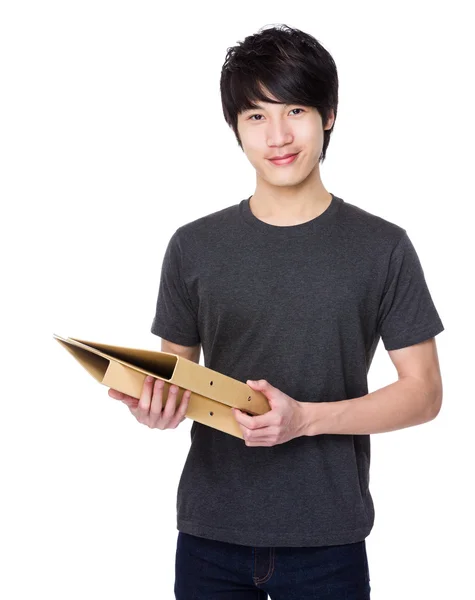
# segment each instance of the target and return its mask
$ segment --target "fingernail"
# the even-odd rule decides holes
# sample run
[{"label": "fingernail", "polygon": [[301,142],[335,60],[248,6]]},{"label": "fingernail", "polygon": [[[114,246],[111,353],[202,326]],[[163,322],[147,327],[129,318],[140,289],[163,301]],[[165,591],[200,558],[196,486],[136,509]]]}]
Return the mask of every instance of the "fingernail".
[{"label": "fingernail", "polygon": [[151,382],[153,380],[153,376],[148,375],[146,378],[147,382]]}]

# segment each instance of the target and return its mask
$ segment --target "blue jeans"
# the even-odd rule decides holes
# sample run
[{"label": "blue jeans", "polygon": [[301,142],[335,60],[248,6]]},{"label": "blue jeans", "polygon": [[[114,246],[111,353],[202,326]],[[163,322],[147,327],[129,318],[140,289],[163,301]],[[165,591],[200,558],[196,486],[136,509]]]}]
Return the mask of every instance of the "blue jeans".
[{"label": "blue jeans", "polygon": [[206,539],[178,531],[175,568],[175,600],[267,600],[270,594],[271,600],[370,600],[370,580],[365,541],[342,545],[307,547],[253,547]]}]

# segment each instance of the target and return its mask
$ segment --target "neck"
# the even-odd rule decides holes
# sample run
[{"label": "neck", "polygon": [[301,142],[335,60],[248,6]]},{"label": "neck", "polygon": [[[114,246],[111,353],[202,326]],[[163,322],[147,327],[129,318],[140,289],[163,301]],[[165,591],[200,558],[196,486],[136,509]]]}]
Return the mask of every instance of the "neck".
[{"label": "neck", "polygon": [[264,180],[257,175],[256,189],[249,202],[250,209],[256,217],[270,224],[279,225],[297,225],[315,218],[327,209],[331,201],[331,195],[325,188],[321,180],[317,169],[313,177],[309,176],[306,180],[297,185],[291,186],[275,186]]}]

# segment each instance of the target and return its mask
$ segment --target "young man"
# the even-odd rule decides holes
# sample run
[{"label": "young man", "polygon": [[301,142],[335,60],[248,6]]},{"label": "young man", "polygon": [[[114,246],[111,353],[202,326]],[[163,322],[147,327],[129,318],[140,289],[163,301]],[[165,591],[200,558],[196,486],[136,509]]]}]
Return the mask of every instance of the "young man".
[{"label": "young man", "polygon": [[[252,197],[179,227],[171,238],[164,257],[156,309],[151,331],[162,338],[164,347],[198,359],[202,346],[205,365],[262,391],[269,400],[271,411],[255,417],[233,410],[245,441],[194,421],[191,428],[191,446],[178,487],[177,508],[176,599],[181,600],[227,598],[288,600],[292,598],[368,599],[371,589],[365,541],[374,524],[374,508],[369,488],[370,434],[426,423],[437,415],[442,401],[442,385],[434,337],[445,329],[433,302],[416,252],[404,228],[363,210],[326,190],[320,177],[319,162],[323,162],[337,114],[338,78],[334,60],[315,38],[301,31],[284,26],[263,29],[229,50],[220,76],[223,113],[239,144],[256,171],[256,187]],[[398,372],[398,381],[368,395],[367,376],[380,337]]]}]

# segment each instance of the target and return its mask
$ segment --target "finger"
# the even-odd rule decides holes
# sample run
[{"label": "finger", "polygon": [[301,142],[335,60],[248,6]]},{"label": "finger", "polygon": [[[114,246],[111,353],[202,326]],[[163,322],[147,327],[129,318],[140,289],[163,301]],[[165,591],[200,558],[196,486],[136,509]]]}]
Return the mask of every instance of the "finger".
[{"label": "finger", "polygon": [[150,409],[150,417],[152,421],[152,426],[155,427],[160,419],[163,408],[163,398],[164,380],[157,379],[154,383],[151,402]]},{"label": "finger", "polygon": [[130,401],[138,402],[138,398],[133,397],[117,390],[112,388],[111,387],[108,391],[108,395],[113,398],[125,402],[132,402]]},{"label": "finger", "polygon": [[133,414],[137,419],[137,408],[139,400],[137,398],[136,400],[136,404],[132,403],[127,404],[128,407],[132,415]]},{"label": "finger", "polygon": [[163,424],[167,427],[174,415],[176,410],[176,402],[179,389],[177,385],[172,385],[169,389],[168,396],[165,407],[161,416],[161,420]]},{"label": "finger", "polygon": [[130,408],[131,407],[135,408],[138,406],[139,400],[136,398],[131,397],[133,398],[128,397],[127,399],[122,400],[123,403]]},{"label": "finger", "polygon": [[272,411],[268,411],[268,412],[261,415],[252,416],[243,411],[237,412],[237,409],[232,409],[235,417],[238,422],[243,425],[249,429],[258,429],[268,427],[274,425]]},{"label": "finger", "polygon": [[189,405],[189,401],[191,396],[191,390],[186,390],[183,394],[179,407],[176,411],[175,416],[171,422],[169,426],[172,427],[177,427],[186,417],[186,413]]},{"label": "finger", "polygon": [[148,417],[150,408],[151,398],[154,383],[154,379],[153,377],[149,380],[147,375],[144,381],[138,404],[134,414],[139,421],[145,421]]}]

